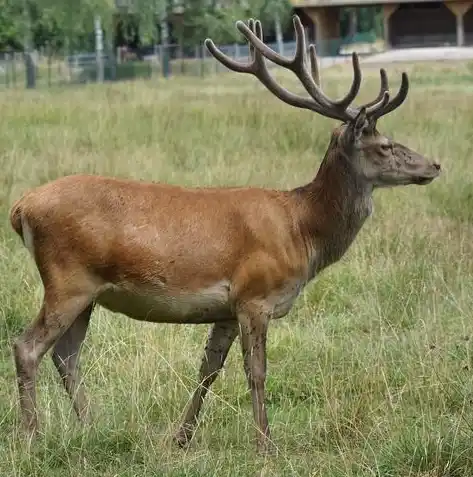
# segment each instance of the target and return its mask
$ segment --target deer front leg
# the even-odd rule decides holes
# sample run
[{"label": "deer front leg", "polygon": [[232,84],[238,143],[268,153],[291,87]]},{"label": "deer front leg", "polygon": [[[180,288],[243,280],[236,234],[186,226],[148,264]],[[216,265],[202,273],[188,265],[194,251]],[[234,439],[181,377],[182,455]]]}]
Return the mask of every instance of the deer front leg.
[{"label": "deer front leg", "polygon": [[197,421],[204,399],[210,387],[217,377],[219,372],[222,368],[229,351],[238,333],[238,322],[235,320],[219,322],[214,324],[210,331],[200,369],[199,376],[199,383],[186,410],[185,416],[181,425],[175,437],[176,442],[182,447],[188,444],[192,438],[194,434]]},{"label": "deer front leg", "polygon": [[246,306],[238,312],[239,329],[243,355],[245,373],[248,381],[248,385],[251,391],[253,412],[254,418],[257,428],[257,451],[261,453],[271,452],[270,433],[265,404],[266,355],[266,347],[267,331],[269,319],[269,314],[255,307],[250,307]]}]

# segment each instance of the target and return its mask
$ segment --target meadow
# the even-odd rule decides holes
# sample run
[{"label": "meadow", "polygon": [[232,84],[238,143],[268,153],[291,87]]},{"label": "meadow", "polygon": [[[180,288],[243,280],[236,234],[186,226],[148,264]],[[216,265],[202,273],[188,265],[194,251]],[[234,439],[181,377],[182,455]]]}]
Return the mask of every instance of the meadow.
[{"label": "meadow", "polygon": [[[329,141],[334,121],[285,105],[265,91],[255,78],[228,73],[206,78],[177,78],[26,92],[12,90],[1,94],[0,169],[0,476],[99,476],[240,477],[246,476],[401,477],[473,476],[473,255],[473,67],[466,62],[411,65],[386,65],[393,91],[399,87],[401,69],[410,73],[411,89],[405,105],[378,122],[380,131],[441,162],[444,172],[433,184],[375,191],[374,212],[343,259],[325,271],[302,294],[288,317],[272,324],[269,330],[267,396],[272,435],[280,453],[274,457],[262,458],[255,454],[251,399],[246,387],[238,341],[232,348],[225,369],[205,402],[196,437],[187,451],[178,449],[170,438],[195,385],[208,326],[148,325],[96,308],[81,359],[84,380],[97,413],[91,426],[79,427],[49,356],[45,357],[39,369],[38,398],[42,435],[28,452],[17,431],[18,407],[11,341],[38,312],[43,291],[34,264],[8,224],[9,205],[28,188],[70,173],[85,172],[190,185],[243,185],[290,188],[310,181],[315,175]],[[324,88],[331,96],[342,96],[351,81],[351,65],[339,65],[322,71]],[[366,66],[359,102],[371,99],[379,89],[378,69]],[[281,72],[282,84],[301,91],[295,79]]]}]

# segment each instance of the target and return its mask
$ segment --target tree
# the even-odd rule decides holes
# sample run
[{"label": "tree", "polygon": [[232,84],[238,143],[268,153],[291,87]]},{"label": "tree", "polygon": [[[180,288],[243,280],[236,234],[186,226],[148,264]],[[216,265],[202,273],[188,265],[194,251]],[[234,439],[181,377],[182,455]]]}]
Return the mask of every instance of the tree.
[{"label": "tree", "polygon": [[292,10],[292,5],[289,0],[259,0],[252,2],[253,7],[255,10],[257,17],[263,22],[271,22],[278,18],[283,24],[287,22],[290,18]]},{"label": "tree", "polygon": [[105,40],[111,48],[115,32],[116,20],[123,24],[125,32],[139,29],[140,37],[146,41],[155,38],[157,18],[167,0],[36,0],[29,0],[34,6],[34,10],[41,13],[33,20],[33,29],[41,24],[42,30],[46,31],[57,39],[67,44],[68,49],[92,49],[94,44],[94,18],[98,15],[101,19]]},{"label": "tree", "polygon": [[368,6],[366,7],[347,7],[342,9],[340,25],[342,37],[352,37],[357,33],[371,33],[377,36],[382,35],[382,12],[380,7],[374,6]]},{"label": "tree", "polygon": [[44,25],[48,25],[50,29],[58,29],[59,35],[68,48],[73,49],[90,48],[93,44],[93,34],[94,16],[100,15],[104,25],[108,26],[111,22],[112,16],[115,9],[114,0],[35,0],[37,10],[41,12]]},{"label": "tree", "polygon": [[12,49],[16,50],[22,48],[22,44],[21,37],[23,25],[22,12],[22,6],[20,2],[13,0],[0,0],[0,49]]},{"label": "tree", "polygon": [[243,41],[241,35],[235,28],[235,22],[239,19],[246,19],[250,17],[254,17],[272,25],[278,16],[283,22],[287,19],[292,7],[287,0],[273,0],[235,1],[223,3],[207,0],[186,0],[183,4],[182,20],[178,26],[180,40],[185,44],[201,44],[206,37],[210,37],[219,43],[238,42]]},{"label": "tree", "polygon": [[[243,41],[241,36],[234,26],[236,19],[245,19],[251,16],[261,19],[267,27],[265,31],[271,31],[277,18],[284,24],[289,17],[291,6],[288,0],[229,0],[225,1],[209,0],[182,0],[180,4],[175,0],[0,0],[0,48],[26,49],[25,42],[29,42],[32,49],[49,46],[55,49],[65,48],[69,50],[92,49],[94,44],[94,17],[98,14],[101,18],[106,42],[110,45],[115,34],[116,21],[121,23],[121,31],[127,36],[138,36],[143,43],[159,42],[158,30],[165,20],[169,24],[171,17],[176,38],[188,45],[201,44],[204,38],[210,36],[219,42],[228,42]],[[182,13],[177,14],[180,8]]]}]

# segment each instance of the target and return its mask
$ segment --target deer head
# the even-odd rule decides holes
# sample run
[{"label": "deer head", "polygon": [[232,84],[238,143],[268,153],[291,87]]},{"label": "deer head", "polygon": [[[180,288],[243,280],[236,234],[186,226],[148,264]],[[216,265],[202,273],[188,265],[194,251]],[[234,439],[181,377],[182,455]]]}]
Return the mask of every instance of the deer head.
[{"label": "deer head", "polygon": [[[248,40],[250,48],[251,64],[242,64],[230,58],[217,49],[211,39],[206,39],[205,44],[212,55],[229,69],[237,72],[253,74],[277,97],[288,104],[300,108],[308,109],[324,116],[342,121],[342,125],[333,131],[331,146],[327,152],[333,153],[336,149],[337,154],[327,154],[326,160],[346,160],[357,176],[374,188],[413,184],[427,184],[440,174],[440,165],[407,147],[381,134],[377,128],[377,120],[400,106],[407,97],[409,86],[407,74],[403,73],[400,89],[394,98],[390,99],[387,76],[384,69],[380,70],[381,86],[378,96],[372,101],[358,108],[351,105],[359,91],[362,76],[357,53],[352,54],[354,77],[348,93],[342,99],[332,100],[322,91],[315,45],[309,45],[310,70],[307,66],[305,33],[299,18],[296,14],[293,18],[296,36],[296,52],[294,58],[287,58],[280,55],[263,43],[263,33],[260,21],[249,20],[248,27],[242,20],[236,23],[237,28]],[[276,83],[267,68],[265,58],[293,72],[299,79],[310,97],[303,97],[293,93]]]}]

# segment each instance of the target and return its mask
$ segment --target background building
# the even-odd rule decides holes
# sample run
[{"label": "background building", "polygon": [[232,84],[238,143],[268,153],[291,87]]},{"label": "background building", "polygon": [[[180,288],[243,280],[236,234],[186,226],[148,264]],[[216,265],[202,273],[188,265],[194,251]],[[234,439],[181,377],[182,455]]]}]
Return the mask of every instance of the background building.
[{"label": "background building", "polygon": [[473,44],[473,0],[425,1],[415,1],[401,0],[394,3],[388,0],[378,0],[374,1],[366,0],[291,0],[295,11],[304,18],[305,26],[313,26],[315,44],[325,45],[340,37],[340,12],[343,7],[381,6],[383,14],[384,36],[386,47],[406,47],[425,46],[456,45],[460,46]]}]

